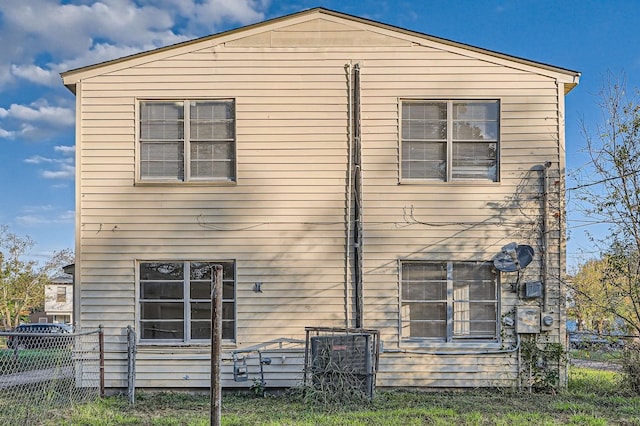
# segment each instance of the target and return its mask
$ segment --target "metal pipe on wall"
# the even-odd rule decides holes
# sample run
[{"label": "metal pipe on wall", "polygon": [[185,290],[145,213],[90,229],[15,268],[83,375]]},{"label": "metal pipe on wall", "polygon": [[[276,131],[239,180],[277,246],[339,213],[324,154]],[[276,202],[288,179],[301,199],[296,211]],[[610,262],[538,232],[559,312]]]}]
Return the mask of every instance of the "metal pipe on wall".
[{"label": "metal pipe on wall", "polygon": [[353,190],[354,194],[354,250],[354,277],[355,307],[355,328],[363,328],[363,291],[362,287],[363,279],[362,250],[362,204],[361,161],[361,134],[360,111],[360,64],[355,64],[353,71],[353,123],[354,145],[354,186]]}]

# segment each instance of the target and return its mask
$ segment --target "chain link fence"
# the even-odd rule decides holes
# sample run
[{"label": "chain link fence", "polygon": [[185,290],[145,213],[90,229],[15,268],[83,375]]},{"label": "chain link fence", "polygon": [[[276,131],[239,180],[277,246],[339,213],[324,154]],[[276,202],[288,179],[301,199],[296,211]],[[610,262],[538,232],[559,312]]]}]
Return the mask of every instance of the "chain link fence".
[{"label": "chain link fence", "polygon": [[574,366],[609,371],[620,371],[622,367],[624,352],[636,342],[640,341],[640,336],[615,334],[598,333],[587,331],[577,331],[568,333],[568,355],[570,364]]},{"label": "chain link fence", "polygon": [[104,358],[102,329],[94,330],[72,330],[68,325],[46,324],[23,324],[11,332],[0,332],[0,425],[35,425],[42,424],[52,410],[63,410],[71,407],[75,404],[94,401],[103,395],[103,372]]}]

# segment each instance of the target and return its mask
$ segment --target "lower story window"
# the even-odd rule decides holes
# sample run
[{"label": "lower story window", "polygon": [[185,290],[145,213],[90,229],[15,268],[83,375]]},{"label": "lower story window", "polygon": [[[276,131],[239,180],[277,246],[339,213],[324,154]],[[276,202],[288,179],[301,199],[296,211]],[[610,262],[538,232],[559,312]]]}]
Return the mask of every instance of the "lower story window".
[{"label": "lower story window", "polygon": [[496,272],[491,263],[479,262],[411,262],[401,262],[401,335],[404,340],[427,340],[449,342],[470,340],[495,341],[498,337],[498,323],[499,289]]},{"label": "lower story window", "polygon": [[186,342],[211,340],[211,294],[212,284],[215,278],[215,265],[223,265],[222,340],[235,340],[235,264],[231,261],[223,262],[140,262],[139,267],[140,340],[152,341],[157,340]]}]

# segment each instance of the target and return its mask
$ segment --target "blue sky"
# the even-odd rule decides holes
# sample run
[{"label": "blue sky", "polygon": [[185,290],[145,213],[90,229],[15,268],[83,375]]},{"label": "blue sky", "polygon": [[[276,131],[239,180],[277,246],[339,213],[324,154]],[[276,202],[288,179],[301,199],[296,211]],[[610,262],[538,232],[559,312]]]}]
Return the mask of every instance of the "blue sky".
[{"label": "blue sky", "polygon": [[[396,0],[323,1],[291,0],[0,0],[0,178],[2,193],[0,204],[0,224],[8,225],[12,233],[31,236],[37,244],[32,255],[44,258],[55,250],[74,248],[74,96],[61,84],[59,72],[218,32],[314,7],[323,7],[428,34],[581,72],[581,83],[566,98],[567,165],[569,170],[582,166],[587,158],[579,151],[584,145],[579,120],[591,123],[601,118],[597,95],[607,73],[626,74],[628,88],[640,87],[640,1],[628,0],[595,1],[493,0],[474,1]],[[598,234],[607,230],[584,226],[570,197],[568,262],[571,267],[595,254],[585,234],[587,229]]]}]

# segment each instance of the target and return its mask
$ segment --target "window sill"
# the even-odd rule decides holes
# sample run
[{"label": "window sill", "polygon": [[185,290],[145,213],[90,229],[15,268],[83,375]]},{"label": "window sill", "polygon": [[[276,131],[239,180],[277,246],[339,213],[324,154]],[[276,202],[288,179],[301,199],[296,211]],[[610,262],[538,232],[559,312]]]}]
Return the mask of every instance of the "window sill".
[{"label": "window sill", "polygon": [[[210,342],[176,342],[160,341],[156,342],[152,341],[139,341],[137,344],[138,348],[163,349],[188,348],[210,348]],[[233,349],[237,348],[237,344],[234,342],[222,342],[222,349]]]},{"label": "window sill", "polygon": [[444,181],[436,180],[428,180],[401,180],[397,183],[400,185],[420,185],[427,186],[425,185],[440,186],[466,186],[464,187],[473,186],[498,186],[502,183],[499,181],[469,180]]},{"label": "window sill", "polygon": [[468,341],[446,342],[419,340],[404,340],[400,342],[399,349],[408,351],[415,350],[419,350],[433,352],[459,352],[462,354],[472,351],[482,351],[486,350],[491,351],[505,349],[503,342],[493,341]]},{"label": "window sill", "polygon": [[170,186],[180,187],[187,186],[237,186],[237,180],[209,180],[187,181],[165,180],[137,180],[134,182],[134,186],[145,187],[154,187],[161,186],[165,187]]}]

